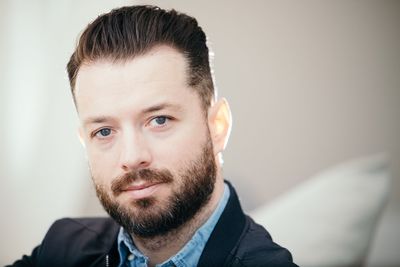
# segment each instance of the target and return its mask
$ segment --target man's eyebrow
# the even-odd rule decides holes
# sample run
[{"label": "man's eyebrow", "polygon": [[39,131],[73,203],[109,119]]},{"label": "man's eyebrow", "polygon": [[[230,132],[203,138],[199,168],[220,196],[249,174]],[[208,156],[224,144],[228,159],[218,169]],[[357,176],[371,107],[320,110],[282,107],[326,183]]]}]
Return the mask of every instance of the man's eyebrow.
[{"label": "man's eyebrow", "polygon": [[112,120],[112,118],[107,116],[100,116],[98,117],[90,117],[86,119],[83,121],[83,125],[94,124],[104,123],[104,122]]},{"label": "man's eyebrow", "polygon": [[142,114],[146,114],[158,111],[165,109],[170,109],[178,111],[183,109],[182,108],[182,107],[178,105],[170,103],[163,103],[148,107],[141,111]]}]

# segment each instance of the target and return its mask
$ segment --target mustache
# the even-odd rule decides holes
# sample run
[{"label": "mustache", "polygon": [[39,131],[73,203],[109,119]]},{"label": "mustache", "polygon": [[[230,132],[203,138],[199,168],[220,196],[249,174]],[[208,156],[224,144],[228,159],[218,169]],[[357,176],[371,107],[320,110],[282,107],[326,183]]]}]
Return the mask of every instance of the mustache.
[{"label": "mustache", "polygon": [[140,180],[152,183],[169,183],[173,182],[173,176],[170,171],[166,169],[162,170],[150,169],[140,169],[142,170],[133,171],[126,173],[121,176],[116,178],[111,184],[111,189],[114,196],[117,196],[123,192],[125,188],[135,181]]}]

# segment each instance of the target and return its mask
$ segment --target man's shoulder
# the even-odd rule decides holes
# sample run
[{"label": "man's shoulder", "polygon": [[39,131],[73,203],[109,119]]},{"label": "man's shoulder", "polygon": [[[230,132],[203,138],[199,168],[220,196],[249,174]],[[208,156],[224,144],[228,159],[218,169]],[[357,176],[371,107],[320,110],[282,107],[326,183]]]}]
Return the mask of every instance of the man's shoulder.
[{"label": "man's shoulder", "polygon": [[55,221],[51,226],[49,231],[54,230],[58,230],[60,229],[70,231],[86,231],[101,234],[108,230],[112,230],[114,227],[118,227],[117,223],[112,219],[108,217],[84,217],[80,218],[63,218]]},{"label": "man's shoulder", "polygon": [[262,266],[291,267],[298,266],[293,263],[292,255],[288,250],[273,242],[272,237],[264,227],[254,222],[254,220],[248,216],[246,216],[246,229],[243,233],[238,243],[233,257],[234,265],[241,266]]},{"label": "man's shoulder", "polygon": [[85,266],[79,261],[84,260],[94,260],[109,252],[111,248],[116,241],[119,228],[119,225],[110,218],[64,218],[54,222],[48,231],[39,249],[39,258],[46,261],[51,261],[54,267],[55,266],[67,258],[72,264],[67,266]]},{"label": "man's shoulder", "polygon": [[12,267],[33,266],[49,267],[60,266],[68,267],[79,266],[91,267],[98,266],[105,266],[109,259],[108,255],[114,251],[110,250],[115,247],[119,228],[119,225],[109,218],[64,218],[54,222],[50,228],[41,244],[35,248],[30,256],[24,256],[13,264]]},{"label": "man's shoulder", "polygon": [[45,237],[44,242],[50,242],[48,241],[54,242],[58,241],[63,243],[78,242],[86,242],[94,239],[98,242],[109,244],[110,238],[116,236],[119,226],[115,221],[110,218],[104,217],[87,217],[85,218],[66,218],[60,219],[56,221],[52,224]]},{"label": "man's shoulder", "polygon": [[208,241],[199,262],[199,266],[224,266],[247,267],[265,266],[282,267],[295,267],[290,252],[286,249],[273,242],[271,236],[264,227],[256,223],[248,216],[243,212],[236,192],[233,186],[227,181],[224,182],[229,186],[230,194],[228,202],[221,216]]}]

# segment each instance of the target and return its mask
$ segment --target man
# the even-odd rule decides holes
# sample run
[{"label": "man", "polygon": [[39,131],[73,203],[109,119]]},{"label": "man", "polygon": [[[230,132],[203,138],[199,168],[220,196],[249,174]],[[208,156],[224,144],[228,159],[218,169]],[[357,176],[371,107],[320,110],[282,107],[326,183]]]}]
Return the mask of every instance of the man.
[{"label": "man", "polygon": [[216,101],[205,34],[193,18],[173,10],[167,11],[151,6],[132,6],[114,10],[99,17],[85,29],[67,66],[72,92],[81,123],[80,137],[86,149],[93,181],[100,201],[112,218],[62,219],[53,224],[40,246],[34,249],[33,253],[16,262],[14,266],[255,266],[295,266],[288,251],[274,243],[265,229],[243,213],[234,188],[222,178],[221,155],[228,139],[231,121],[228,103],[223,99]]}]

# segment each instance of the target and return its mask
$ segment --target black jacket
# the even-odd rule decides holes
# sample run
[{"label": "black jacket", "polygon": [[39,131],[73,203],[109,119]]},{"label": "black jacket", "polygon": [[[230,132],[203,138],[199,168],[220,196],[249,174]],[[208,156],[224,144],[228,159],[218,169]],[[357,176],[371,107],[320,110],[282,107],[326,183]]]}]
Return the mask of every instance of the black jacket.
[{"label": "black jacket", "polygon": [[[83,218],[81,219],[62,219],[55,222],[48,231],[41,245],[34,249],[31,256],[25,256],[20,260],[16,261],[12,266],[21,267],[27,266],[48,267],[95,267],[118,266],[119,260],[117,245],[117,237],[120,226],[110,218]],[[242,267],[253,267],[257,266],[268,267],[288,267],[297,266],[292,261],[292,257],[288,250],[274,243],[266,230],[243,213],[236,192],[228,182],[231,194],[227,205],[209,239],[200,258],[198,266],[211,267],[233,266]]]}]

